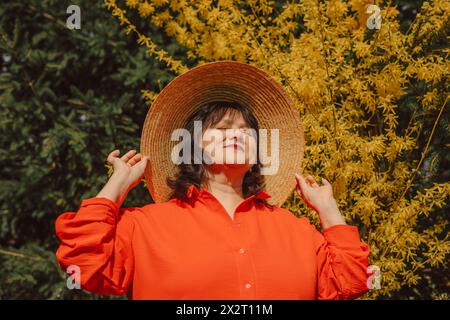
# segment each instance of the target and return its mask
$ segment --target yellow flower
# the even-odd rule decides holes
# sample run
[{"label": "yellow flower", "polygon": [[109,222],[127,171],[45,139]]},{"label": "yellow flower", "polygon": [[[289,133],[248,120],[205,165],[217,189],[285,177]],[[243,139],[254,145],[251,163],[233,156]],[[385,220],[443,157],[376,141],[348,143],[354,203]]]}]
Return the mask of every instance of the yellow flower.
[{"label": "yellow flower", "polygon": [[167,4],[168,0],[153,0],[153,4],[157,7],[164,6],[162,5]]},{"label": "yellow flower", "polygon": [[126,5],[129,7],[134,8],[138,5],[139,1],[140,0],[126,0]]},{"label": "yellow flower", "polygon": [[142,17],[146,17],[153,13],[155,9],[154,8],[154,7],[147,2],[145,2],[139,5],[139,15]]}]

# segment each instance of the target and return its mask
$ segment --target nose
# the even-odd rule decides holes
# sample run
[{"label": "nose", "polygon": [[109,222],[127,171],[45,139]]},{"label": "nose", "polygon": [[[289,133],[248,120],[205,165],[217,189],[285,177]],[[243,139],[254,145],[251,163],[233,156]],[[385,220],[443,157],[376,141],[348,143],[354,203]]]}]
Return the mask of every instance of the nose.
[{"label": "nose", "polygon": [[241,130],[233,128],[233,129],[228,130],[227,139],[241,142],[243,140],[242,138],[243,134],[242,134]]}]

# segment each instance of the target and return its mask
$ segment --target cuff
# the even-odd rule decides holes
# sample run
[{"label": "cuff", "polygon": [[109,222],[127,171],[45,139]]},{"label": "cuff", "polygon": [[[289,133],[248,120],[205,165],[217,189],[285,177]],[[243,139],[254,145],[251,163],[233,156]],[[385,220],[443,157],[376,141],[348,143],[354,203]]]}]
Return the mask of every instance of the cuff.
[{"label": "cuff", "polygon": [[338,246],[341,245],[359,245],[361,241],[360,238],[358,229],[356,226],[346,225],[335,225],[323,230],[324,235],[328,243],[333,244]]},{"label": "cuff", "polygon": [[90,197],[92,198],[83,199],[81,203],[80,208],[85,206],[94,205],[104,205],[112,209],[116,216],[119,210],[118,206],[115,202],[110,199],[103,197]]}]

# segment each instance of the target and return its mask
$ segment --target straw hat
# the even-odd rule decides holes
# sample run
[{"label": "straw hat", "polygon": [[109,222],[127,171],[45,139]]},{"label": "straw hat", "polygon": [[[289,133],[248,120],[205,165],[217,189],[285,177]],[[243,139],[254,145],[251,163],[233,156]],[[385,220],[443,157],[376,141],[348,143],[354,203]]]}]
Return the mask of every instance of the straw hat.
[{"label": "straw hat", "polygon": [[248,107],[253,113],[258,121],[260,129],[267,129],[267,156],[271,155],[271,129],[279,129],[279,162],[277,174],[265,175],[266,191],[271,197],[268,203],[281,206],[291,193],[296,184],[294,174],[302,172],[301,165],[303,159],[304,145],[303,128],[298,114],[291,99],[279,84],[270,76],[260,69],[251,65],[239,62],[225,60],[203,64],[194,68],[180,75],[173,80],[161,91],[152,104],[146,117],[141,137],[140,151],[142,155],[150,158],[144,174],[148,188],[153,199],[157,203],[168,201],[171,190],[166,183],[166,177],[173,177],[176,172],[176,166],[171,159],[172,150],[180,141],[171,141],[171,134],[175,129],[182,128],[186,120],[197,108],[206,103],[217,100],[236,102]]}]

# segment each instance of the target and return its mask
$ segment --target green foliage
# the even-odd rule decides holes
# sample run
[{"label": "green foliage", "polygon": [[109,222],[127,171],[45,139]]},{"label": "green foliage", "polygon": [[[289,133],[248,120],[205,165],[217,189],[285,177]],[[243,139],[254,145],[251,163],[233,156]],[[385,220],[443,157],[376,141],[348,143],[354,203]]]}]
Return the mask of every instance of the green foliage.
[{"label": "green foliage", "polygon": [[[55,0],[44,0],[30,4],[23,2],[7,2],[0,5],[0,106],[2,115],[0,119],[0,154],[1,164],[0,205],[0,299],[28,298],[32,299],[89,298],[90,294],[66,289],[65,276],[56,265],[54,253],[58,244],[54,229],[55,218],[62,212],[77,210],[82,199],[96,195],[107,180],[107,169],[105,165],[107,154],[116,148],[123,150],[139,147],[140,132],[148,107],[140,90],[155,90],[170,81],[173,76],[152,59],[123,32],[101,2],[78,1],[81,11],[81,30],[70,30],[65,27],[67,2]],[[143,184],[131,192],[124,205],[142,205],[152,201]],[[161,34],[153,34],[160,41],[165,41]]]}]

